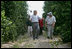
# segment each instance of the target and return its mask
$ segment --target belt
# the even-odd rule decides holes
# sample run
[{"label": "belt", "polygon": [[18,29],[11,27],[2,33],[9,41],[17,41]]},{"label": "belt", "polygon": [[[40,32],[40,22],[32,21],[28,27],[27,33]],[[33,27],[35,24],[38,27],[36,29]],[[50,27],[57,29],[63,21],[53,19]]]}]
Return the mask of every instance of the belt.
[{"label": "belt", "polygon": [[34,23],[40,23],[38,22],[31,22]]},{"label": "belt", "polygon": [[49,25],[53,25],[51,24],[46,24]]}]

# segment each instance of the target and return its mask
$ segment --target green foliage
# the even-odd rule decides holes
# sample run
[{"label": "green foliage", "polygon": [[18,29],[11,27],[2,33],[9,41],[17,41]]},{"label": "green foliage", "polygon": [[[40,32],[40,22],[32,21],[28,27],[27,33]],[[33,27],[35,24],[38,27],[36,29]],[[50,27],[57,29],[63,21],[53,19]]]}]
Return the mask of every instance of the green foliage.
[{"label": "green foliage", "polygon": [[17,34],[16,29],[16,28],[15,24],[12,24],[12,21],[6,19],[6,16],[3,15],[5,15],[5,11],[3,11],[5,10],[1,11],[1,40],[2,42],[6,42],[11,40],[11,41],[15,40],[15,37],[17,36],[16,32]]},{"label": "green foliage", "polygon": [[45,14],[44,12],[43,16],[45,19],[47,15],[47,11],[48,12],[52,11],[53,15],[55,16],[57,21],[56,22],[55,28],[54,35],[56,35],[60,34],[62,39],[63,39],[64,43],[65,42],[71,41],[71,1],[45,1],[44,4],[44,10]]},{"label": "green foliage", "polygon": [[27,29],[26,25],[26,21],[27,17],[26,19],[27,15],[27,5],[25,1],[1,1],[1,42],[5,42],[12,41],[16,40],[17,38],[20,34],[24,34],[25,33]]},{"label": "green foliage", "polygon": [[4,10],[4,3],[5,2],[1,1],[1,11]]},{"label": "green foliage", "polygon": [[15,19],[15,23],[17,27],[17,28],[18,32],[17,30],[18,35],[21,34],[25,34],[23,33],[27,31],[26,25],[27,13],[27,5],[25,1],[19,1],[17,2],[18,1],[15,2],[16,6],[15,12],[17,12],[15,14],[17,15],[13,18]]},{"label": "green foliage", "polygon": [[9,17],[11,20],[12,20],[15,15],[15,5],[13,1],[4,1],[5,12],[5,16]]}]

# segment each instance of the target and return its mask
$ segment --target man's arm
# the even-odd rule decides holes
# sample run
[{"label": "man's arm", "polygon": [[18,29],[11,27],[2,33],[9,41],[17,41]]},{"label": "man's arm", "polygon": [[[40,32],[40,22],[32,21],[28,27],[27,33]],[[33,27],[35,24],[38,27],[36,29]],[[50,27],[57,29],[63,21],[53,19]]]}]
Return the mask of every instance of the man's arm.
[{"label": "man's arm", "polygon": [[44,18],[41,19],[44,20]]},{"label": "man's arm", "polygon": [[29,20],[32,21],[32,17],[31,15]]},{"label": "man's arm", "polygon": [[46,16],[45,23],[45,27],[47,27],[47,18]]},{"label": "man's arm", "polygon": [[54,27],[55,26],[55,22],[53,22],[52,26]]},{"label": "man's arm", "polygon": [[38,20],[40,20],[41,19],[38,15]]},{"label": "man's arm", "polygon": [[47,22],[45,22],[45,27],[47,27]]},{"label": "man's arm", "polygon": [[55,26],[56,18],[54,16],[54,21],[52,25],[54,27]]}]

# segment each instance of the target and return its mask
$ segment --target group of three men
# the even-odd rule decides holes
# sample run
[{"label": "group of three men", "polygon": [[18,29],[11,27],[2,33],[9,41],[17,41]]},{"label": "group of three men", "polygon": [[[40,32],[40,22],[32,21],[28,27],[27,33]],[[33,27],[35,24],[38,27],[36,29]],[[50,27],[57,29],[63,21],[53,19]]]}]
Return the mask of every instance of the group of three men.
[{"label": "group of three men", "polygon": [[[35,9],[33,15],[29,17],[29,21],[28,24],[32,24],[31,23],[33,24],[28,27],[28,31],[30,34],[31,35],[33,36],[33,40],[38,39],[38,35],[41,34],[43,27],[43,22],[44,18],[41,19],[37,14],[37,11]],[[47,28],[48,32],[46,33],[48,33],[48,37],[46,38],[52,38],[53,34],[53,32],[56,20],[54,16],[53,17],[52,12],[47,13],[48,15],[45,20],[45,25]],[[33,31],[32,34],[30,32],[30,30]]]}]

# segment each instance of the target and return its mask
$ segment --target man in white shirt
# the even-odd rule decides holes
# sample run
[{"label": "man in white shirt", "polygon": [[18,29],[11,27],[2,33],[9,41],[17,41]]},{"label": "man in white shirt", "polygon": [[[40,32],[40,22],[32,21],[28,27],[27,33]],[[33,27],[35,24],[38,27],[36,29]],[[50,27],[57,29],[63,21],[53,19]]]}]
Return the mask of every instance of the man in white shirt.
[{"label": "man in white shirt", "polygon": [[39,21],[40,17],[37,15],[37,11],[35,9],[34,12],[32,16],[31,15],[30,19],[32,23],[33,33],[33,38],[35,41],[35,38],[38,39],[39,29]]},{"label": "man in white shirt", "polygon": [[56,19],[52,14],[52,12],[49,12],[47,18],[46,16],[46,20],[44,21],[46,21],[45,26],[47,27],[48,31],[48,38],[52,38],[51,39],[53,38],[53,33],[56,20]]}]

